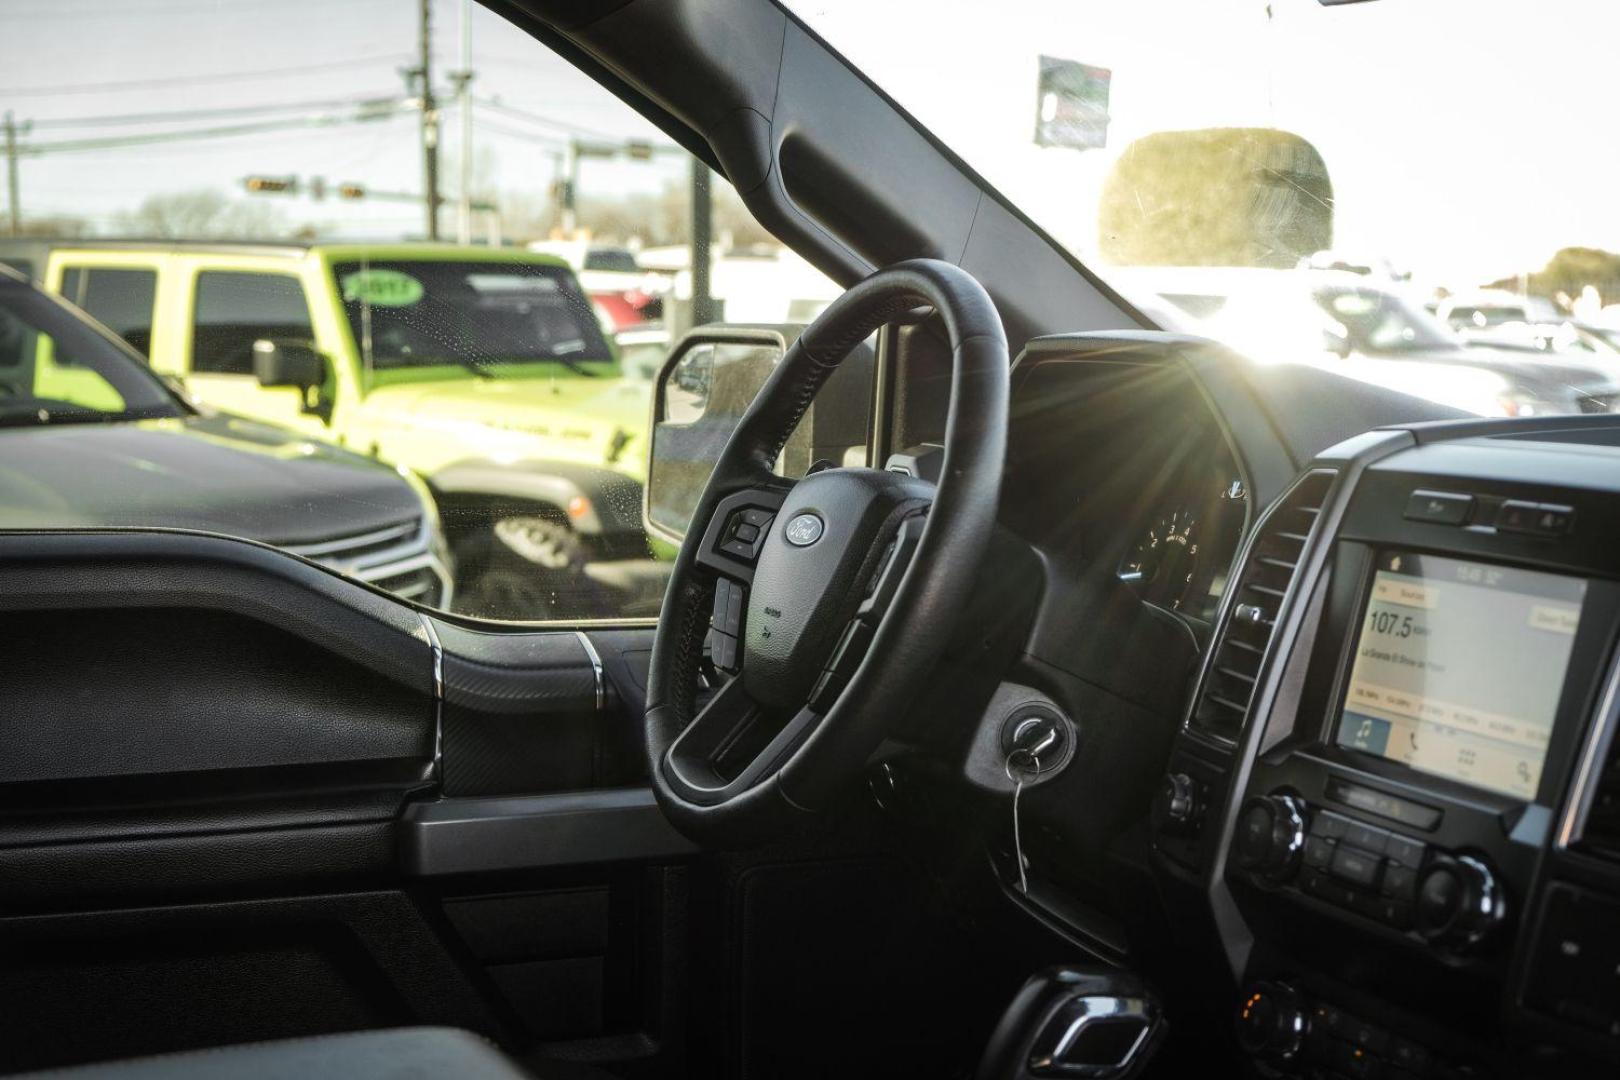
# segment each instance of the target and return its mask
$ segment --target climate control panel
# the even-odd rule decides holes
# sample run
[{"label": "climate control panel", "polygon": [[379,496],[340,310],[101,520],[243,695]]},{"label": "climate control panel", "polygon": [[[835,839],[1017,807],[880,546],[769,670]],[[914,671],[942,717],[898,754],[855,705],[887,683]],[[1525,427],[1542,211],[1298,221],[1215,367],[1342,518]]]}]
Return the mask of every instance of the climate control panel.
[{"label": "climate control panel", "polygon": [[1233,844],[1233,861],[1239,871],[1268,886],[1281,886],[1404,933],[1415,933],[1443,948],[1459,952],[1483,945],[1508,916],[1508,900],[1489,861],[1480,854],[1449,852],[1402,833],[1379,828],[1326,809],[1312,807],[1294,794],[1277,793],[1252,798],[1242,807]]}]

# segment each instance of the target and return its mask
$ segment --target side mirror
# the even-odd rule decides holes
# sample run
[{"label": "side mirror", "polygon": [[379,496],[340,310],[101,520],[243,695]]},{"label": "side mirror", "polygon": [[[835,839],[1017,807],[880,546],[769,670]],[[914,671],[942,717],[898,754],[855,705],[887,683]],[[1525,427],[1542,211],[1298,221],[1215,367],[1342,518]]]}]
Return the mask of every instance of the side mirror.
[{"label": "side mirror", "polygon": [[[750,326],[711,324],[691,330],[677,343],[664,362],[654,386],[648,471],[643,504],[644,524],[650,534],[677,544],[684,536],[718,456],[751,403],[805,325]],[[853,454],[864,465],[876,361],[869,343],[858,344],[828,380],[785,447],[775,469],[781,476],[802,477],[816,461],[824,459],[843,466]]]},{"label": "side mirror", "polygon": [[254,374],[258,382],[264,387],[293,387],[306,391],[324,384],[327,364],[321,354],[306,342],[260,339],[252,345]]},{"label": "side mirror", "polygon": [[1336,326],[1324,328],[1322,332],[1323,349],[1335,355],[1341,360],[1348,359],[1353,351],[1348,333]]}]

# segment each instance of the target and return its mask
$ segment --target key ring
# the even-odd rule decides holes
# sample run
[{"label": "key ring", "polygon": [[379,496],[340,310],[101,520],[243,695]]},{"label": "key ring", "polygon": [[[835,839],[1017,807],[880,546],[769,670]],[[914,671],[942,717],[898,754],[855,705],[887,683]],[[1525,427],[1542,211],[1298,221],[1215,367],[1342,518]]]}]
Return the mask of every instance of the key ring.
[{"label": "key ring", "polygon": [[[1010,783],[1021,784],[1024,778],[1032,778],[1039,775],[1041,768],[1040,758],[1033,750],[1022,748],[1016,748],[1007,754],[1004,763],[1004,770]],[[1020,776],[1014,776],[1014,761],[1021,756],[1028,759],[1028,768],[1019,767]]]}]

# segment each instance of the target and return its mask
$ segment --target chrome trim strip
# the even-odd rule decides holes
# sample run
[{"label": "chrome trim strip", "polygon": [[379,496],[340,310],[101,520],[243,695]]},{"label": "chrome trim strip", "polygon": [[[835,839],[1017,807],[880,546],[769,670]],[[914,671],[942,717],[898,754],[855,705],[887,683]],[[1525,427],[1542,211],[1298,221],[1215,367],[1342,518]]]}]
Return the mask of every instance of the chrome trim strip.
[{"label": "chrome trim strip", "polygon": [[343,537],[328,541],[302,545],[285,545],[285,550],[312,559],[323,555],[370,546],[397,537],[410,536],[420,532],[424,523],[420,518],[369,533]]},{"label": "chrome trim strip", "polygon": [[1620,717],[1620,656],[1611,657],[1610,667],[1598,712],[1583,750],[1555,842],[1556,848],[1563,850],[1581,839],[1596,791],[1599,773],[1604,768]]},{"label": "chrome trim strip", "polygon": [[430,567],[436,562],[431,553],[424,551],[419,554],[388,563],[347,571],[354,577],[370,582]]},{"label": "chrome trim strip", "polygon": [[443,650],[432,620],[427,614],[419,611],[418,617],[427,637],[433,658],[434,724],[433,758],[428,779],[439,782],[443,779],[443,717],[444,701]]},{"label": "chrome trim strip", "polygon": [[[1072,1004],[1078,1006],[1079,1014],[1064,1031],[1049,1054],[1032,1057],[1028,1063],[1029,1071],[1048,1071],[1081,1076],[1121,1075],[1128,1072],[1157,1023],[1157,1009],[1144,998],[1089,995],[1073,999]],[[1117,1062],[1075,1063],[1064,1060],[1088,1027],[1098,1023],[1135,1021],[1141,1025],[1136,1037]]]},{"label": "chrome trim strip", "polygon": [[599,655],[593,644],[583,631],[576,630],[575,634],[577,639],[586,652],[593,667],[595,683],[595,705],[596,711],[600,712],[605,709],[606,699],[604,669]]}]

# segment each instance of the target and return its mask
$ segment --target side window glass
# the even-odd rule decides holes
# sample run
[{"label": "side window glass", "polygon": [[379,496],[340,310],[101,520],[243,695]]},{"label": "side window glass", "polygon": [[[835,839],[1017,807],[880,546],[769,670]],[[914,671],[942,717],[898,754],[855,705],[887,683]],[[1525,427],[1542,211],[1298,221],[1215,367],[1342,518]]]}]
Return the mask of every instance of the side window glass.
[{"label": "side window glass", "polygon": [[144,355],[149,355],[156,294],[157,275],[154,270],[134,268],[99,268],[69,267],[64,272],[62,290],[64,296],[123,339]]},{"label": "side window glass", "polygon": [[192,341],[192,369],[194,373],[252,375],[254,342],[260,339],[305,342],[314,338],[308,305],[299,279],[284,275],[246,272],[203,271],[197,276]]},{"label": "side window glass", "polygon": [[[737,191],[647,118],[485,4],[468,4],[465,21],[442,18],[445,4],[289,5],[150,0],[163,10],[131,20],[118,0],[75,0],[72,49],[60,48],[61,21],[24,18],[8,37],[6,85],[40,87],[42,94],[17,104],[19,124],[37,124],[39,145],[64,143],[80,127],[95,153],[21,154],[18,239],[0,241],[0,256],[49,266],[52,287],[148,354],[152,371],[184,376],[180,452],[198,491],[233,480],[246,452],[265,482],[222,503],[180,490],[166,473],[129,469],[144,485],[117,493],[122,522],[189,528],[281,545],[397,596],[472,619],[564,623],[656,617],[677,549],[643,525],[657,377],[669,353],[696,325],[807,323],[842,290],[755,220]],[[845,399],[831,380],[780,458],[783,474],[800,476],[817,462],[863,463],[873,380],[870,362],[842,367],[855,391]],[[695,437],[736,421],[758,385],[725,386],[736,349],[720,349],[683,369],[670,404]],[[52,383],[27,387],[65,400],[94,401],[79,352],[57,351]],[[693,441],[693,457],[675,462],[689,493],[705,480],[713,446]],[[80,503],[110,496],[85,479],[86,491],[63,492],[68,526],[95,518]],[[152,274],[177,276],[154,314]],[[131,447],[84,424],[70,435]],[[251,418],[253,424],[217,424],[212,414]],[[403,54],[431,62],[401,69]],[[136,28],[150,48],[129,48]]]}]

